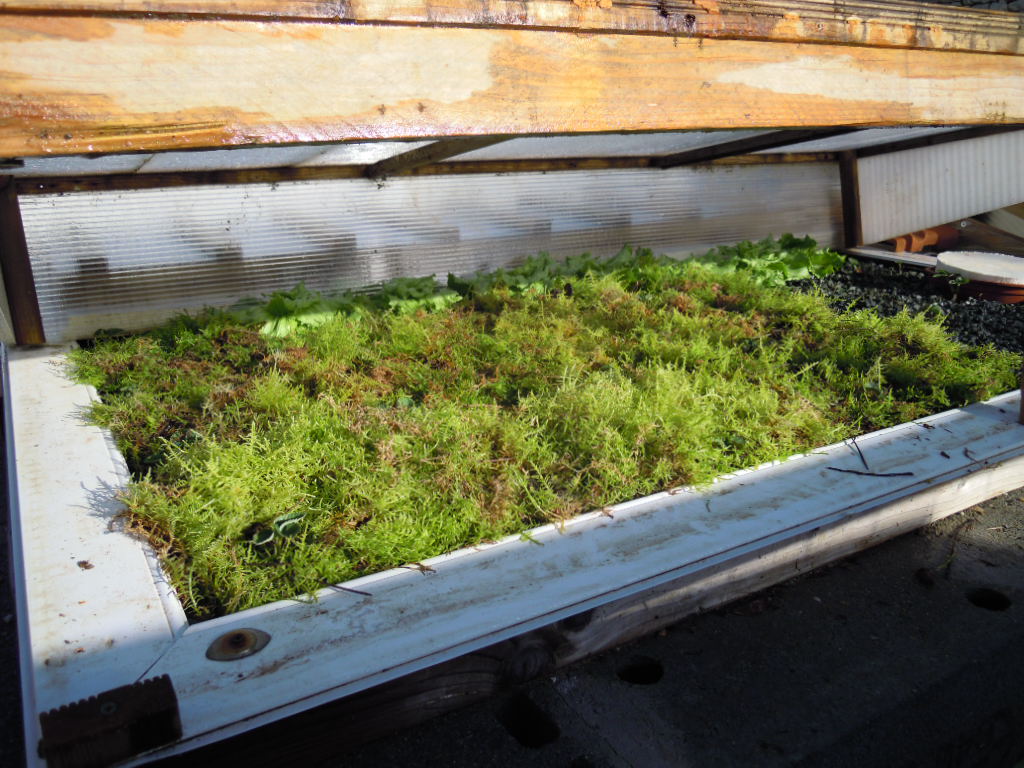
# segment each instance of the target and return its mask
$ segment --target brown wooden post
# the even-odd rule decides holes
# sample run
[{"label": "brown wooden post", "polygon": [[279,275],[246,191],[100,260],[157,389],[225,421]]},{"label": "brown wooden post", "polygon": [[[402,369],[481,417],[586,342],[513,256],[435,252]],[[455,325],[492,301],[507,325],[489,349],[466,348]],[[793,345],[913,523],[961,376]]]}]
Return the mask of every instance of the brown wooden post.
[{"label": "brown wooden post", "polygon": [[863,236],[860,206],[857,155],[855,151],[844,151],[839,154],[839,164],[841,191],[843,224],[843,245],[848,248],[863,245]]},{"label": "brown wooden post", "polygon": [[16,342],[20,345],[46,343],[27,246],[13,177],[0,175],[0,270],[2,274]]}]

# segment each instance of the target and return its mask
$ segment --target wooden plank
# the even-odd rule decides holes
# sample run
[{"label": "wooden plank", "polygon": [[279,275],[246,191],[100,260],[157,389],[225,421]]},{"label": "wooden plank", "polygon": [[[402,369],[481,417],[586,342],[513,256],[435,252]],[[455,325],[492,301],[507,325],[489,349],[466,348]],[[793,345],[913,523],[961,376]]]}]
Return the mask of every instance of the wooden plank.
[{"label": "wooden plank", "polygon": [[44,344],[45,339],[35,286],[13,178],[0,176],[0,266],[16,344]]},{"label": "wooden plank", "polygon": [[904,0],[853,0],[839,4],[828,0],[648,0],[638,4],[611,0],[491,0],[485,3],[469,0],[360,0],[338,3],[333,0],[7,0],[0,3],[0,11],[37,14],[85,13],[113,17],[147,17],[171,16],[277,20],[304,20],[558,29],[720,38],[741,38],[796,42],[814,42],[1020,54],[1024,50],[1018,14],[926,5]]},{"label": "wooden plank", "polygon": [[[662,629],[690,615],[726,604],[960,511],[1019,486],[1024,467],[1022,456],[963,479],[940,484],[915,495],[880,507],[864,515],[811,532],[753,555],[746,555],[651,590],[563,620],[546,627],[385,684],[202,749],[152,764],[164,768],[230,761],[243,763],[254,757],[271,762],[286,760],[309,762],[338,757],[338,744],[351,748],[496,695],[509,687]],[[325,727],[333,734],[328,746],[322,740]]]},{"label": "wooden plank", "polygon": [[842,128],[830,130],[805,129],[801,130],[782,130],[721,143],[710,146],[689,150],[655,158],[652,165],[663,169],[716,160],[732,156],[773,149],[808,140],[828,138],[854,132],[859,129]]},{"label": "wooden plank", "polygon": [[390,138],[709,129],[885,125],[1004,124],[1024,121],[1024,57],[878,48],[623,35],[595,36],[536,31],[220,21],[114,20],[6,15],[0,23],[0,157]]},{"label": "wooden plank", "polygon": [[[363,166],[340,166],[280,167],[276,168],[164,173],[94,175],[78,177],[27,177],[16,179],[18,195],[59,194],[90,191],[148,189],[187,186],[282,183],[287,182],[361,178],[367,175]],[[437,163],[390,174],[394,176],[421,176],[483,174],[537,173],[573,171],[620,170],[652,167],[652,159],[648,157],[582,158],[475,161],[460,161]],[[736,165],[775,165],[799,163],[829,163],[835,160],[834,153],[820,152],[816,153],[788,153],[733,156],[710,162],[709,166]]]},{"label": "wooden plank", "polygon": [[482,136],[477,137],[445,139],[387,158],[367,167],[364,171],[365,177],[373,179],[379,179],[435,163],[456,156],[494,145],[509,140],[509,136]]},{"label": "wooden plank", "polygon": [[863,233],[860,200],[860,190],[858,170],[857,165],[858,161],[856,153],[852,151],[839,153],[839,164],[841,195],[843,218],[843,231],[844,247],[853,248],[863,244]]}]

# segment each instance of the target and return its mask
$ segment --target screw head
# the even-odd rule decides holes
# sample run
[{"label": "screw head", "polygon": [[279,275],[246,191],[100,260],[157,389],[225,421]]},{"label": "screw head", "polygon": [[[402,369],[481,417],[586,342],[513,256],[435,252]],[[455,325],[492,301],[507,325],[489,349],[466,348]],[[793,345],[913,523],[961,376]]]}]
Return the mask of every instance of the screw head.
[{"label": "screw head", "polygon": [[112,701],[104,701],[99,708],[100,714],[107,716],[111,715],[118,711],[118,706],[116,702]]},{"label": "screw head", "polygon": [[238,628],[225,633],[217,637],[208,647],[205,655],[208,659],[216,661],[232,661],[248,657],[262,650],[271,641],[271,635],[261,630],[249,628]]}]

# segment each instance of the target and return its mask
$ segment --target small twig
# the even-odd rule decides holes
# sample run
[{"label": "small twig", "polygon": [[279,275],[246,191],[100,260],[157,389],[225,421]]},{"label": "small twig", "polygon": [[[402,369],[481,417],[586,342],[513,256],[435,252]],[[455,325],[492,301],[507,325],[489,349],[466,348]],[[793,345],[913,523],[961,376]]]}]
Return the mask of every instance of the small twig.
[{"label": "small twig", "polygon": [[399,566],[402,568],[404,568],[418,571],[425,574],[429,572],[435,572],[435,569],[432,567],[419,562],[415,562]]},{"label": "small twig", "polygon": [[865,471],[870,471],[870,468],[857,442],[856,437],[853,437],[851,441],[863,465]]},{"label": "small twig", "polygon": [[862,476],[883,477],[913,476],[914,472],[879,473],[877,472],[867,472],[858,470],[837,468],[837,467],[828,466],[827,469],[834,471]]},{"label": "small twig", "polygon": [[342,591],[368,597],[373,597],[370,593],[339,585],[330,583],[325,579],[320,579],[322,586],[335,591]]}]

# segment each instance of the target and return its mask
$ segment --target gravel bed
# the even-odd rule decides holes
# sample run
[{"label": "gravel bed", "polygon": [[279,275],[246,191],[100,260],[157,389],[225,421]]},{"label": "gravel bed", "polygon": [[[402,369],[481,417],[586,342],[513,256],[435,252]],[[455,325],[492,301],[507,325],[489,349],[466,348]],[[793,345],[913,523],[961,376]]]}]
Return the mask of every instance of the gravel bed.
[{"label": "gravel bed", "polygon": [[872,308],[884,316],[892,316],[905,308],[914,313],[932,312],[944,315],[946,326],[960,342],[973,345],[992,344],[998,348],[1024,354],[1024,303],[1013,305],[958,295],[957,287],[945,278],[911,266],[849,258],[841,271],[829,277],[802,281],[791,284],[801,290],[820,289],[835,308]]}]

